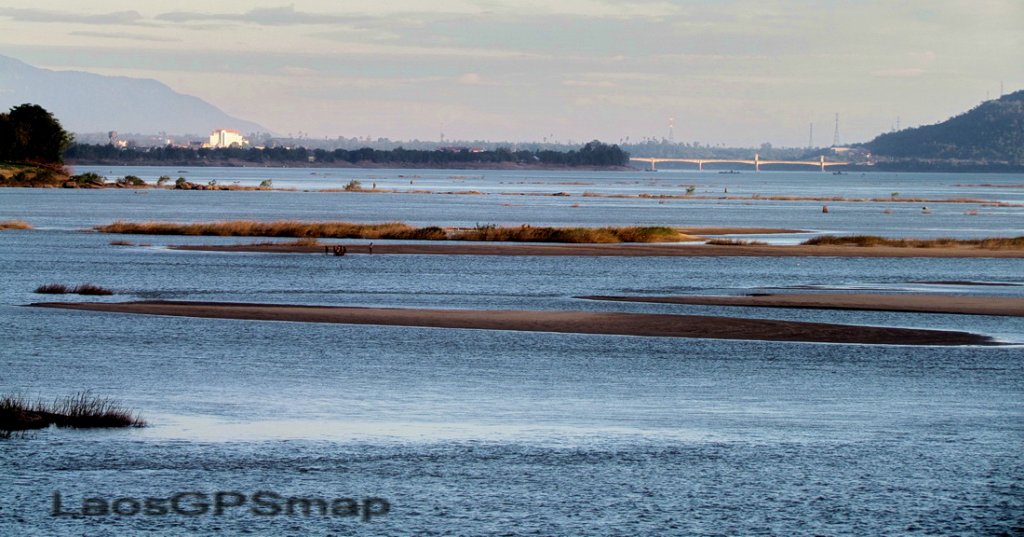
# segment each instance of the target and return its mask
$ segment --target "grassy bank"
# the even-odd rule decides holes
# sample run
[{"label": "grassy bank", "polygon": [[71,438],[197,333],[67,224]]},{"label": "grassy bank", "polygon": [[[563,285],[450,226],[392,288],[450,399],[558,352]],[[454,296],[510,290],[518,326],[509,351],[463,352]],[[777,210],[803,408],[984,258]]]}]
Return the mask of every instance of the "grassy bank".
[{"label": "grassy bank", "polygon": [[456,229],[433,226],[417,228],[401,222],[374,224],[361,224],[345,222],[312,222],[290,221],[261,222],[253,221],[231,221],[185,224],[155,222],[133,223],[118,221],[109,225],[95,227],[98,231],[106,233],[199,236],[232,236],[318,238],[348,238],[365,239],[481,241],[582,243],[659,242],[680,242],[694,239],[674,228],[661,226],[584,228],[580,227],[537,227],[528,225],[505,227],[485,225],[469,229]]},{"label": "grassy bank", "polygon": [[864,235],[842,236],[825,235],[804,241],[803,245],[818,246],[895,247],[902,248],[958,248],[969,247],[994,250],[1013,249],[1024,249],[1024,236],[1003,238],[965,239],[942,238],[930,239],[894,239],[876,236]]},{"label": "grassy bank", "polygon": [[55,166],[41,166],[32,164],[4,162],[0,164],[0,187],[59,187],[69,180],[69,175],[63,167]]},{"label": "grassy bank", "polygon": [[30,402],[22,397],[8,395],[0,398],[0,436],[7,436],[12,432],[46,428],[51,425],[73,428],[97,428],[144,427],[147,423],[132,410],[110,399],[94,396],[87,392],[80,392],[73,395],[56,399],[52,403]]}]

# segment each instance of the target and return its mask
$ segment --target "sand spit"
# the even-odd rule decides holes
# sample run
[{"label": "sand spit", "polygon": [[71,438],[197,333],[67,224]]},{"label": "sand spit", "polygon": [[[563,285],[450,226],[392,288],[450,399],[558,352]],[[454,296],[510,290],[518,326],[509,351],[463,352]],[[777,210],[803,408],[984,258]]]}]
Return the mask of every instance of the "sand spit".
[{"label": "sand spit", "polygon": [[904,345],[985,345],[994,343],[989,337],[963,332],[861,326],[723,317],[609,312],[493,310],[455,310],[309,306],[303,305],[169,301],[139,301],[115,303],[70,302],[35,303],[30,306],[105,312],[230,319],[356,324],[591,334],[807,342]]},{"label": "sand spit", "polygon": [[1009,316],[1024,316],[1024,298],[980,296],[963,296],[943,294],[890,294],[868,293],[786,293],[742,296],[587,296],[578,298],[598,300],[724,306],[798,308],[888,311]]},{"label": "sand spit", "polygon": [[[528,256],[602,256],[745,257],[876,257],[907,258],[911,257],[932,258],[1024,258],[1024,250],[989,250],[970,247],[924,248],[836,246],[783,245],[724,245],[645,243],[573,244],[547,243],[472,243],[448,241],[425,241],[418,243],[373,243],[372,254],[465,255]],[[307,245],[258,243],[260,244],[206,245],[198,244],[169,246],[175,250],[226,252],[288,253],[326,254],[325,245]],[[369,243],[346,243],[346,253],[351,254],[370,254]]]}]

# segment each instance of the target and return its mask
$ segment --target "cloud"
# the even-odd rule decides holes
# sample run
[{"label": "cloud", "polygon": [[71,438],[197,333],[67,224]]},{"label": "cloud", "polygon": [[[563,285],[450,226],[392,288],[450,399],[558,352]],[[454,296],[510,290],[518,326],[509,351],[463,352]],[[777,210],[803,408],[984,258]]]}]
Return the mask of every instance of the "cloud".
[{"label": "cloud", "polygon": [[465,85],[480,85],[484,84],[482,77],[476,73],[466,73],[458,77],[458,82]]},{"label": "cloud", "polygon": [[66,23],[77,23],[106,25],[110,24],[121,25],[130,25],[135,24],[143,20],[143,16],[136,11],[124,11],[96,14],[85,14],[59,11],[13,8],[0,9],[0,16],[21,22]]},{"label": "cloud", "polygon": [[609,81],[603,80],[596,81],[582,80],[564,80],[561,84],[568,87],[604,88],[610,88],[615,86],[615,84]]},{"label": "cloud", "polygon": [[884,78],[909,78],[918,77],[928,73],[927,69],[921,68],[913,67],[911,68],[901,68],[878,70],[871,72],[872,76]]},{"label": "cloud", "polygon": [[207,13],[183,11],[178,11],[159,14],[155,18],[163,21],[179,23],[218,21],[234,22],[267,26],[312,25],[325,25],[351,23],[369,20],[367,16],[335,15],[331,14],[296,11],[294,5],[281,7],[267,8],[256,8],[243,13]]},{"label": "cloud", "polygon": [[128,40],[150,42],[181,42],[181,39],[123,32],[109,32],[87,31],[73,31],[69,35],[84,37]]}]

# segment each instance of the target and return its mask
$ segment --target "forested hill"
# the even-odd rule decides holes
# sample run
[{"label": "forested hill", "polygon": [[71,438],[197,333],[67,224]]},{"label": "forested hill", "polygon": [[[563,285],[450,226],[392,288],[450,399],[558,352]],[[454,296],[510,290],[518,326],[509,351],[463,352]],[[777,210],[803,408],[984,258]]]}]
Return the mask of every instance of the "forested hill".
[{"label": "forested hill", "polygon": [[1024,166],[1024,89],[984,103],[965,113],[938,124],[919,127],[881,135],[864,145],[878,158],[928,160],[969,161],[979,164],[1003,164],[1015,167]]}]

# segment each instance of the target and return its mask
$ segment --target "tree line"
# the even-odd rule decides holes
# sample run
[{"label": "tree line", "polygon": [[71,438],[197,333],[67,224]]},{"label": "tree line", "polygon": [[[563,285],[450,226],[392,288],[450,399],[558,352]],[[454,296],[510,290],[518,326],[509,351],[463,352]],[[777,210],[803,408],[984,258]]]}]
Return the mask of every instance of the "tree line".
[{"label": "tree line", "polygon": [[595,140],[578,149],[565,152],[546,150],[524,150],[514,151],[508,148],[481,151],[459,148],[436,150],[416,150],[400,148],[388,150],[365,148],[355,150],[337,149],[308,149],[303,147],[197,148],[170,146],[147,148],[119,148],[109,144],[74,144],[66,151],[66,159],[75,163],[147,164],[210,165],[239,163],[304,165],[313,162],[321,164],[342,163],[353,165],[366,164],[434,167],[450,165],[494,164],[533,164],[557,166],[626,166],[629,162],[629,154],[616,145],[611,145]]}]

